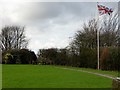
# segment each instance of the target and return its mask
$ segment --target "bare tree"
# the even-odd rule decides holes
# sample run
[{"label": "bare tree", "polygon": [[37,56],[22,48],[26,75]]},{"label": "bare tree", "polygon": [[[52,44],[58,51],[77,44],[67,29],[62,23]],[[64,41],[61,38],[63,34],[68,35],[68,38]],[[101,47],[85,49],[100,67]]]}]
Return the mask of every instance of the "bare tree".
[{"label": "bare tree", "polygon": [[4,50],[17,49],[26,48],[28,43],[28,40],[26,39],[25,32],[25,27],[17,26],[5,26],[4,29],[3,27],[0,35],[1,49]]},{"label": "bare tree", "polygon": [[120,25],[118,23],[118,14],[116,14],[118,13],[114,14],[108,17],[104,17],[101,21],[101,19],[96,19],[94,18],[90,20],[86,23],[83,24],[85,25],[83,25],[81,30],[77,31],[74,37],[74,38],[70,44],[71,47],[73,48],[73,47],[79,51],[81,47],[86,48],[96,48],[97,46],[97,31],[100,31],[100,47],[108,47],[112,46],[115,47],[119,45],[120,45],[120,29],[119,31],[120,27],[119,27]]},{"label": "bare tree", "polygon": [[116,14],[118,13],[114,14],[106,18],[106,16],[103,20],[102,25],[101,29],[102,28],[101,30],[100,43],[102,47],[107,46],[107,47],[112,46],[117,46],[119,37],[120,35],[118,33],[119,29],[118,22],[118,14]]},{"label": "bare tree", "polygon": [[97,46],[97,30],[101,28],[98,27],[98,20],[96,20],[95,18],[90,20],[89,21],[88,23],[84,23],[84,24],[81,30],[77,31],[72,42],[70,44],[71,47],[75,49],[79,52],[80,50],[80,48],[96,48]]}]

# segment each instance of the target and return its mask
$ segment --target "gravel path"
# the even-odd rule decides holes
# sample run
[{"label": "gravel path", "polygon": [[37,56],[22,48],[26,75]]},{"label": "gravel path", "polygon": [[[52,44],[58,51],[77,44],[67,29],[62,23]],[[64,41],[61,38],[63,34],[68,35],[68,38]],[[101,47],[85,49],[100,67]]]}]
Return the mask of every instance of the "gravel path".
[{"label": "gravel path", "polygon": [[114,77],[107,75],[98,73],[87,71],[83,70],[79,70],[67,68],[63,68],[57,67],[57,68],[69,70],[76,71],[83,72],[91,74],[93,74],[104,77],[112,79],[116,79]]}]

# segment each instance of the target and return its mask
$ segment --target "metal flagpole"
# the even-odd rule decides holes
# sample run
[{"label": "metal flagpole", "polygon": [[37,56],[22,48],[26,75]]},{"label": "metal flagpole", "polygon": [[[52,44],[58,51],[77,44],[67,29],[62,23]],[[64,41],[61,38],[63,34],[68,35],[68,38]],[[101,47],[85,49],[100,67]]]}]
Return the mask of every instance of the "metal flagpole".
[{"label": "metal flagpole", "polygon": [[98,71],[100,68],[100,64],[99,61],[100,63],[99,56],[99,29],[97,29],[97,53],[98,65]]},{"label": "metal flagpole", "polygon": [[[99,40],[100,42],[99,36],[100,32],[98,28],[97,31],[97,56],[98,62],[97,60],[98,64],[98,71],[100,68],[100,62],[99,55],[100,57],[99,53],[100,49]],[[100,15],[104,14],[109,14],[110,15],[113,11],[107,7],[101,5],[97,8],[99,8],[98,11],[105,11],[100,13],[102,14]],[[98,20],[99,18],[98,13],[97,15]],[[98,3],[97,1],[97,5],[98,7]]]},{"label": "metal flagpole", "polygon": [[[99,70],[100,69],[100,65],[99,54],[99,27],[97,30],[97,69]],[[99,15],[97,13],[97,21],[99,19]],[[97,4],[98,6],[98,1]],[[97,9],[97,11],[98,11],[98,10]]]}]

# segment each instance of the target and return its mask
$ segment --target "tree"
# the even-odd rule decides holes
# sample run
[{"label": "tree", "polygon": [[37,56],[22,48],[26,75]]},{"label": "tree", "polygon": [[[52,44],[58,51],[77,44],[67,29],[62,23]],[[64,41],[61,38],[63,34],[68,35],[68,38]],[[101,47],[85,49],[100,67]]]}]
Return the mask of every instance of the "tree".
[{"label": "tree", "polygon": [[82,48],[96,48],[97,44],[97,30],[99,29],[98,25],[98,21],[96,19],[93,19],[89,20],[90,21],[86,24],[85,22],[82,29],[78,31],[77,31],[72,42],[71,41],[72,48],[76,49],[79,53],[81,47]]},{"label": "tree", "polygon": [[31,55],[32,64],[37,64],[37,56],[36,55],[33,51],[29,51]]},{"label": "tree", "polygon": [[103,19],[104,20],[96,19],[94,18],[90,20],[86,23],[85,22],[81,30],[77,31],[72,42],[71,42],[70,46],[75,49],[78,50],[79,53],[80,48],[96,48],[97,46],[97,31],[100,31],[100,46],[103,47],[118,46],[120,43],[120,29],[119,31],[120,27],[119,27],[120,25],[118,23],[118,14],[113,14],[115,15],[110,16],[106,18],[105,16]]},{"label": "tree", "polygon": [[5,63],[12,64],[37,64],[37,58],[34,52],[27,49],[11,49],[13,50],[9,50],[2,53],[2,63],[5,64],[3,63],[7,64]]},{"label": "tree", "polygon": [[17,49],[26,48],[28,43],[28,40],[26,39],[25,32],[25,27],[17,26],[5,26],[4,28],[3,26],[0,36],[1,47],[0,48],[3,50],[1,51],[6,51],[12,49]]},{"label": "tree", "polygon": [[11,63],[11,62],[13,58],[13,56],[9,53],[8,52],[5,56],[5,62],[4,60],[5,64],[7,63]]},{"label": "tree", "polygon": [[[97,59],[97,41],[97,31],[101,32],[100,33],[100,49],[104,47],[111,49],[112,48],[118,48],[116,47],[120,46],[120,29],[118,21],[118,14],[117,14],[110,16],[103,19],[98,19],[98,20],[94,18],[90,20],[86,23],[84,23],[83,28],[78,31],[77,31],[70,44],[71,45],[69,45],[72,52],[73,53],[77,54],[80,58],[79,59],[80,67],[82,64],[82,67],[90,67],[95,68]],[[113,59],[116,58],[118,58],[118,55],[114,55],[112,54],[107,57],[105,57],[105,53],[101,50],[100,55],[101,55],[100,58],[102,66],[103,69],[112,70],[114,65],[115,68],[115,64],[117,67],[117,60]],[[115,49],[112,50],[114,51],[110,50],[109,49],[107,53],[111,53],[113,52],[117,54],[117,50]],[[109,66],[106,66],[106,62],[109,63]]]},{"label": "tree", "polygon": [[38,58],[40,63],[43,64],[48,64],[61,65],[68,65],[69,61],[68,60],[67,52],[66,48],[64,49],[48,48],[50,49],[40,49],[38,53]]},{"label": "tree", "polygon": [[32,51],[27,50],[29,49],[23,49],[19,50],[19,52],[21,54],[19,54],[21,62],[21,64],[34,64],[32,63],[36,62],[37,58],[36,60],[36,56],[35,53]]},{"label": "tree", "polygon": [[120,43],[119,39],[120,41],[120,38],[119,28],[120,28],[118,25],[119,25],[118,22],[118,14],[116,14],[109,16],[107,19],[105,16],[101,24],[102,26],[101,25],[100,39],[100,46],[103,47],[118,46],[118,43]]},{"label": "tree", "polygon": [[48,49],[40,49],[38,53],[38,58],[40,59],[40,63],[43,64],[55,64],[57,56],[57,49],[55,48],[50,48]]}]

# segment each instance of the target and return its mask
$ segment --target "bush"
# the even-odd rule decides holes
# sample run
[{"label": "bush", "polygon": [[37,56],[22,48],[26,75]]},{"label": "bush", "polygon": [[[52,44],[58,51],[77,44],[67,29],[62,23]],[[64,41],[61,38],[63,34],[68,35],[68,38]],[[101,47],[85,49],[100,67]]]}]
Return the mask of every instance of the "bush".
[{"label": "bush", "polygon": [[104,70],[119,70],[119,68],[120,64],[119,66],[120,60],[119,62],[120,58],[120,50],[119,52],[120,48],[110,47],[106,47],[108,48],[102,48],[101,52],[102,50],[101,54],[102,53],[100,57],[100,63],[101,61],[100,65],[101,63],[101,69]]},{"label": "bush", "polygon": [[11,50],[7,50],[9,51],[2,52],[2,63],[5,64],[36,64],[37,62],[37,58],[34,52],[32,51],[27,50],[29,49],[13,49]]}]

